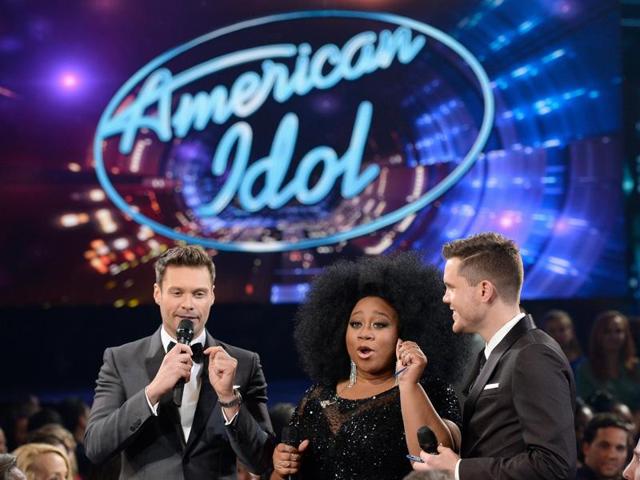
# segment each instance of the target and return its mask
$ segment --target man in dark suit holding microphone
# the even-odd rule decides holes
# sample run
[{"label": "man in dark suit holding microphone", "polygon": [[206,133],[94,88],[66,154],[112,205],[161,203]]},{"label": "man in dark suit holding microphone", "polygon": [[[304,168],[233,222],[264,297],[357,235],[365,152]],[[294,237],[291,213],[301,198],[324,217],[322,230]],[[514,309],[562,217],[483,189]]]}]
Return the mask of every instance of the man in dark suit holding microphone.
[{"label": "man in dark suit holding microphone", "polygon": [[257,354],[222,343],[211,336],[204,328],[214,299],[215,268],[210,258],[201,247],[185,246],[170,249],[161,256],[155,266],[154,298],[160,309],[163,324],[152,336],[117,347],[107,349],[97,382],[95,397],[85,436],[86,454],[93,462],[100,463],[120,453],[122,463],[120,479],[162,478],[171,479],[235,479],[236,457],[253,472],[260,473],[269,465],[273,446],[273,435],[266,407],[266,383]]},{"label": "man in dark suit holding microphone", "polygon": [[451,449],[439,447],[437,456],[420,452],[425,463],[413,463],[416,470],[442,469],[454,472],[456,480],[545,479],[574,479],[576,466],[576,453],[573,414],[575,398],[575,386],[569,363],[557,343],[541,330],[536,328],[531,317],[520,312],[519,303],[523,277],[523,266],[519,251],[513,242],[495,233],[485,233],[449,243],[442,248],[446,263],[444,273],[445,292],[444,301],[453,311],[453,331],[459,333],[478,333],[487,344],[479,356],[469,381],[467,397],[463,409],[462,445],[459,458]]}]

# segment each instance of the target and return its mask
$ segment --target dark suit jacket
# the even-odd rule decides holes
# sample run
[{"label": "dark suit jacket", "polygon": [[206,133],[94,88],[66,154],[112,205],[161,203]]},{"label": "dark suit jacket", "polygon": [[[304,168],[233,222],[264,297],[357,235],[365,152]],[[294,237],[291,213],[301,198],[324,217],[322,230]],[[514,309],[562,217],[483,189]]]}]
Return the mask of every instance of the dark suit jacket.
[{"label": "dark suit jacket", "polygon": [[204,365],[200,394],[189,438],[185,440],[177,408],[173,405],[171,392],[160,400],[157,417],[153,415],[146,399],[144,389],[156,375],[164,355],[159,329],[152,336],[117,347],[105,349],[103,365],[98,377],[94,401],[87,427],[85,439],[87,457],[95,463],[100,463],[119,453],[122,461],[120,479],[235,479],[236,456],[251,470],[259,474],[270,464],[273,445],[273,434],[266,406],[266,383],[257,354],[219,342],[207,333],[206,346],[222,346],[238,363],[234,384],[239,386],[243,400],[237,417],[230,426],[225,426],[221,408],[217,404],[217,396],[208,379],[207,360]]},{"label": "dark suit jacket", "polygon": [[459,470],[460,480],[482,480],[574,479],[576,467],[576,444],[574,426],[575,385],[570,365],[558,344],[545,333],[536,328],[531,317],[527,316],[520,320],[491,353],[486,364],[472,386],[464,404],[461,455]]}]

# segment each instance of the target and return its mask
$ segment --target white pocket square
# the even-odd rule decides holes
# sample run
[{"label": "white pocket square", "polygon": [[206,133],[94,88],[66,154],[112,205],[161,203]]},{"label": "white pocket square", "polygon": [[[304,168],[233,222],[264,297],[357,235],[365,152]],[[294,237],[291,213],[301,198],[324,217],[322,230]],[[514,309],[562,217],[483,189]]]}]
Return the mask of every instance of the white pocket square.
[{"label": "white pocket square", "polygon": [[491,383],[493,384],[489,384],[485,385],[484,389],[482,390],[488,390],[495,389],[499,387],[499,383]]}]

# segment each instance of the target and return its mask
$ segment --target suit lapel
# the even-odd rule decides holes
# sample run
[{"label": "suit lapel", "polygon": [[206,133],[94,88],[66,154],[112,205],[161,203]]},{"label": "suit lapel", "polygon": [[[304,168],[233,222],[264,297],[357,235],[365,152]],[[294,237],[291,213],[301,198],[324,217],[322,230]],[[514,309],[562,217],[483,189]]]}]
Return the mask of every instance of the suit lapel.
[{"label": "suit lapel", "polygon": [[465,385],[462,391],[466,398],[467,397],[472,386],[474,382],[477,378],[479,373],[480,367],[481,357],[484,356],[484,347],[478,353],[474,366],[464,384]]},{"label": "suit lapel", "polygon": [[[201,383],[200,392],[192,426],[186,445],[185,455],[191,450],[202,433],[217,402],[217,396],[210,383],[208,374],[209,358],[205,355],[201,376]],[[207,332],[207,340],[204,348],[218,345],[214,338]]]},{"label": "suit lapel", "polygon": [[160,328],[150,337],[149,347],[146,353],[145,360],[145,366],[149,383],[152,381],[156,375],[160,367],[165,354],[161,341],[160,332]]},{"label": "suit lapel", "polygon": [[[463,434],[475,410],[476,403],[487,382],[504,354],[513,344],[529,330],[536,328],[531,316],[527,315],[518,322],[509,332],[505,337],[494,349],[489,356],[486,363],[472,387],[464,404],[463,413]],[[484,354],[483,350],[480,354]]]}]

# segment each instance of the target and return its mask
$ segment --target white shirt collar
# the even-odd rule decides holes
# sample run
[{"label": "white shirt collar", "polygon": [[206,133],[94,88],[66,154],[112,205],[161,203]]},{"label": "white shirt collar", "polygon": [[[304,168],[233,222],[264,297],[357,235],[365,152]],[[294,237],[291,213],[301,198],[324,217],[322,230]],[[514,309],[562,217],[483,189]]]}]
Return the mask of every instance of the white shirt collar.
[{"label": "white shirt collar", "polygon": [[502,326],[492,337],[486,345],[484,351],[485,359],[487,359],[496,346],[500,343],[513,327],[517,324],[519,320],[525,317],[526,313],[519,313],[513,318]]},{"label": "white shirt collar", "polygon": [[[165,352],[167,352],[169,343],[172,342],[177,343],[177,340],[168,333],[163,326],[161,330],[161,339],[163,347]],[[200,343],[205,344],[206,336],[206,331],[204,328],[199,335],[190,342],[190,344]]]}]

